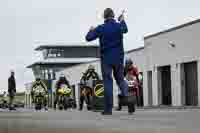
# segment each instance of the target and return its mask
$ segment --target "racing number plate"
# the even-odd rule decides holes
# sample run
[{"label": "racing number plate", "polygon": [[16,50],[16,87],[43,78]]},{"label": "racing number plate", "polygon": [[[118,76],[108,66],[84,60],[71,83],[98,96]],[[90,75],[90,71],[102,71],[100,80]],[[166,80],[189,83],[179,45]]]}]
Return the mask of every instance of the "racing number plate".
[{"label": "racing number plate", "polygon": [[96,84],[96,86],[94,88],[94,93],[96,97],[104,97],[104,89],[103,84]]}]

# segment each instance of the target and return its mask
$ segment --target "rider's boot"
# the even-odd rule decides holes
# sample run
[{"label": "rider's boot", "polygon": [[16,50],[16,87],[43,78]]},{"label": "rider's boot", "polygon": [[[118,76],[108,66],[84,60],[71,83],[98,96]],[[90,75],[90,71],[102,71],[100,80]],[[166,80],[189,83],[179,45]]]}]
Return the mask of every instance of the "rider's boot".
[{"label": "rider's boot", "polygon": [[56,104],[54,104],[54,110],[56,110]]},{"label": "rider's boot", "polygon": [[46,112],[47,110],[48,112],[48,107],[47,106],[44,108]]},{"label": "rider's boot", "polygon": [[135,96],[121,96],[119,99],[119,104],[123,106],[128,106],[128,113],[131,114],[134,112],[135,112]]}]

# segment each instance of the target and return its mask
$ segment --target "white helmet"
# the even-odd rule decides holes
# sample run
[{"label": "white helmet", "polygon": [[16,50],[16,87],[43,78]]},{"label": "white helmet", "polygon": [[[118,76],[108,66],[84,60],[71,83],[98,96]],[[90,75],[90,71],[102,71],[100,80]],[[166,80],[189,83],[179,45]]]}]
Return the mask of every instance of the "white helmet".
[{"label": "white helmet", "polygon": [[62,72],[60,76],[60,77],[64,78],[65,76]]},{"label": "white helmet", "polygon": [[93,65],[89,65],[88,69],[93,69],[94,71],[95,67]]},{"label": "white helmet", "polygon": [[39,73],[38,75],[35,75],[36,80],[37,79],[41,78],[40,77]]}]

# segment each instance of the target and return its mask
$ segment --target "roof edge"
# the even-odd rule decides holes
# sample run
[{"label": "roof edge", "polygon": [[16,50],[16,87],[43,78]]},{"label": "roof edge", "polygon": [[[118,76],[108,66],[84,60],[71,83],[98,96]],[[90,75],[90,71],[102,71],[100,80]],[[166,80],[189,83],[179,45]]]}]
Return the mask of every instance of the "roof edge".
[{"label": "roof edge", "polygon": [[145,40],[150,38],[155,37],[162,34],[177,30],[182,28],[185,27],[195,24],[200,22],[200,19],[196,19],[196,20],[188,22],[189,23],[185,23],[171,28],[166,30],[164,30],[160,32],[155,33],[150,35],[145,36],[144,39]]},{"label": "roof edge", "polygon": [[144,50],[144,46],[142,46],[140,47],[126,51],[125,53],[129,54],[129,53],[142,50],[143,48]]},{"label": "roof edge", "polygon": [[[98,58],[94,58],[94,59],[89,60],[91,61],[82,61],[72,62],[74,61],[70,62],[67,63],[63,61],[57,62],[45,62],[45,60],[35,61],[37,62],[35,62],[30,65],[26,66],[26,68],[31,68],[36,65],[40,65],[51,64],[71,64],[69,63],[74,64],[87,63],[89,62],[98,60]],[[66,57],[66,59],[67,59],[67,58]]]},{"label": "roof edge", "polygon": [[64,43],[58,44],[60,43],[57,43],[53,44],[45,44],[37,46],[34,50],[36,51],[40,51],[44,49],[45,48],[49,48],[53,47],[51,48],[58,47],[67,47],[65,48],[70,47],[99,47],[99,45],[95,43],[89,43],[91,44],[87,43],[83,43],[75,44],[76,43],[68,44]]}]

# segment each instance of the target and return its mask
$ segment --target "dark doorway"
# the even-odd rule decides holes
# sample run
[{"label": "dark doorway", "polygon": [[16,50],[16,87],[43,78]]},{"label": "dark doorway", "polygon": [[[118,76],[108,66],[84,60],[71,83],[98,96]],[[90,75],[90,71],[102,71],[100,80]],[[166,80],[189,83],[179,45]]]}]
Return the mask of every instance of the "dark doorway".
[{"label": "dark doorway", "polygon": [[162,88],[161,92],[162,98],[161,97],[162,101],[162,105],[171,105],[172,103],[171,88],[171,67],[169,66],[162,66],[164,67],[160,67],[159,69],[161,73],[161,90]]},{"label": "dark doorway", "polygon": [[72,95],[73,99],[76,99],[75,87],[77,86],[73,85],[72,86]]},{"label": "dark doorway", "polygon": [[143,74],[141,71],[139,74],[139,91],[140,89],[139,93],[140,97],[139,98],[139,106],[144,106],[143,97]]},{"label": "dark doorway", "polygon": [[152,91],[152,71],[148,71],[147,74],[148,88],[148,102],[149,106],[152,106],[153,104]]},{"label": "dark doorway", "polygon": [[186,63],[184,64],[185,80],[185,104],[191,106],[197,106],[198,104],[198,84],[197,69],[197,62],[189,62],[191,63]]}]

